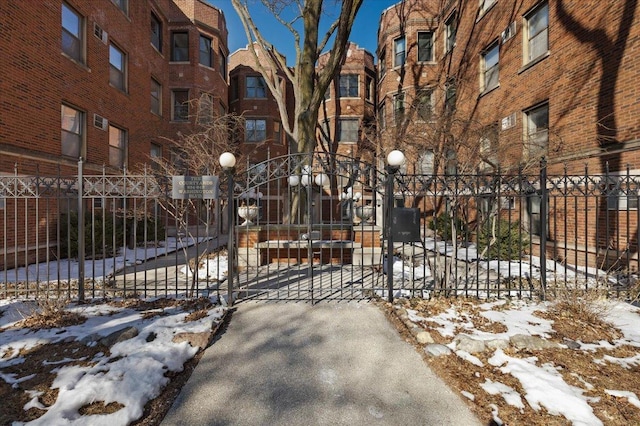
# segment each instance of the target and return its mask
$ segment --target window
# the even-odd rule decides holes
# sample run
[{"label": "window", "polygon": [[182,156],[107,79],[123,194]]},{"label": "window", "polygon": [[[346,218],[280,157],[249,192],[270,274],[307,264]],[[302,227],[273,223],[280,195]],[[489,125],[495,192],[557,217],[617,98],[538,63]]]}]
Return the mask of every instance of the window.
[{"label": "window", "polygon": [[433,32],[418,32],[418,62],[433,62]]},{"label": "window", "polygon": [[219,69],[220,73],[225,81],[226,81],[227,75],[227,58],[225,54],[221,49],[219,52]]},{"label": "window", "polygon": [[239,98],[239,81],[237,76],[235,76],[231,78],[230,83],[231,101],[240,99]]},{"label": "window", "polygon": [[406,38],[402,37],[394,40],[394,67],[398,67],[403,66],[405,62],[406,52],[406,44],[405,39]]},{"label": "window", "polygon": [[359,124],[358,119],[339,119],[338,124],[338,142],[358,142],[358,136]]},{"label": "window", "polygon": [[161,84],[157,81],[151,77],[151,111],[158,115],[162,115],[161,111],[162,103],[161,104],[162,89]]},{"label": "window", "polygon": [[199,63],[208,67],[212,67],[213,62],[212,61],[211,39],[205,36],[200,35],[199,42]]},{"label": "window", "polygon": [[189,117],[189,105],[188,90],[172,90],[172,106],[173,104],[172,119],[174,121],[188,121]]},{"label": "window", "polygon": [[211,124],[213,120],[213,95],[207,93],[203,93],[200,98],[198,112],[198,124],[204,125]]},{"label": "window", "polygon": [[495,5],[496,0],[479,0],[480,14],[482,14],[492,7],[494,3]]},{"label": "window", "polygon": [[445,175],[455,175],[457,172],[457,158],[456,151],[452,149],[447,149],[445,156]]},{"label": "window", "polygon": [[526,152],[527,158],[531,159],[546,154],[548,143],[548,129],[549,125],[548,112],[548,104],[545,104],[535,107],[525,112],[526,134]]},{"label": "window", "polygon": [[246,76],[246,89],[245,98],[266,98],[266,85],[264,80],[262,76]]},{"label": "window", "polygon": [[266,119],[245,119],[245,142],[263,142],[266,138]]},{"label": "window", "polygon": [[525,38],[525,63],[530,62],[542,56],[548,52],[548,6],[546,3],[525,16],[525,29],[524,34]]},{"label": "window", "polygon": [[61,15],[62,21],[62,51],[71,58],[79,62],[84,62],[84,22],[83,17],[65,3],[63,3]]},{"label": "window", "polygon": [[162,146],[154,143],[151,143],[150,148],[150,152],[151,166],[153,170],[158,171],[159,171],[161,166],[160,163],[162,160]]},{"label": "window", "polygon": [[171,61],[178,62],[184,62],[189,61],[189,41],[188,32],[175,32],[171,34]]},{"label": "window", "polygon": [[419,157],[418,165],[419,169],[419,173],[425,175],[433,175],[435,167],[435,160],[434,151],[429,149],[424,151]]},{"label": "window", "polygon": [[449,78],[445,84],[445,110],[448,112],[453,112],[456,107],[457,98],[456,87],[456,83],[454,79]]},{"label": "window", "polygon": [[346,75],[340,75],[339,80],[339,97],[359,97],[358,75],[354,74],[348,74]]},{"label": "window", "polygon": [[457,26],[457,22],[455,12],[450,15],[450,16],[445,22],[445,53],[450,52],[454,48],[456,40]]},{"label": "window", "polygon": [[126,141],[126,131],[114,126],[109,125],[109,165],[115,167],[122,169],[126,166],[126,156],[127,152]]},{"label": "window", "polygon": [[151,44],[155,47],[158,52],[162,52],[162,24],[160,20],[156,15],[152,13],[150,22],[151,30]]},{"label": "window", "polygon": [[620,185],[625,186],[620,183],[618,184],[610,184],[607,193],[607,208],[610,210],[637,210],[639,206],[639,195],[640,193],[638,189],[620,188]]},{"label": "window", "polygon": [[386,127],[385,107],[385,103],[383,102],[378,109],[378,121],[380,128],[380,130],[384,130]]},{"label": "window", "polygon": [[480,169],[485,170],[497,166],[498,159],[496,149],[498,146],[498,123],[493,124],[484,128],[480,138],[479,145]]},{"label": "window", "polygon": [[416,111],[417,115],[421,120],[426,121],[431,121],[433,114],[433,96],[434,90],[429,88],[417,90],[416,99]]},{"label": "window", "polygon": [[115,87],[123,91],[126,91],[126,55],[118,48],[111,43],[109,52],[110,72],[110,84]]},{"label": "window", "polygon": [[386,73],[386,50],[383,49],[380,54],[379,57],[378,64],[379,74],[379,78],[382,79]]},{"label": "window", "polygon": [[482,54],[481,61],[482,74],[481,77],[481,91],[488,91],[497,87],[499,83],[499,44],[496,42],[491,46]]},{"label": "window", "polygon": [[112,2],[126,14],[128,14],[128,0],[112,0]]},{"label": "window", "polygon": [[61,155],[76,159],[83,155],[84,130],[85,126],[84,121],[85,120],[84,113],[69,106],[63,104],[61,107]]},{"label": "window", "polygon": [[405,111],[405,95],[404,93],[394,94],[394,116],[396,120],[402,119],[404,115]]},{"label": "window", "polygon": [[187,157],[186,153],[182,150],[178,148],[172,148],[170,152],[170,164],[173,165],[176,175],[185,174],[188,170],[187,165]]},{"label": "window", "polygon": [[[529,220],[530,234],[536,236],[541,236],[542,220],[542,202],[541,204],[542,198],[538,193],[533,193],[527,196],[527,215]],[[546,203],[547,209],[545,213],[545,217],[548,217],[548,198]]]},{"label": "window", "polygon": [[365,79],[365,89],[366,91],[365,96],[366,100],[373,102],[373,96],[374,92],[373,79],[371,76],[366,76]]}]

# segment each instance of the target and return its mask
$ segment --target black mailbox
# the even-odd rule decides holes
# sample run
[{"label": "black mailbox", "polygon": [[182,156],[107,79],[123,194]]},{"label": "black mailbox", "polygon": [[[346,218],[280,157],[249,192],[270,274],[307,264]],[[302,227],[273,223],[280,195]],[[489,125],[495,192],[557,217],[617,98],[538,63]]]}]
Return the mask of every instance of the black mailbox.
[{"label": "black mailbox", "polygon": [[392,209],[391,214],[391,222],[390,231],[394,241],[397,242],[417,242],[421,241],[420,234],[420,210],[417,208],[403,208],[397,207]]}]

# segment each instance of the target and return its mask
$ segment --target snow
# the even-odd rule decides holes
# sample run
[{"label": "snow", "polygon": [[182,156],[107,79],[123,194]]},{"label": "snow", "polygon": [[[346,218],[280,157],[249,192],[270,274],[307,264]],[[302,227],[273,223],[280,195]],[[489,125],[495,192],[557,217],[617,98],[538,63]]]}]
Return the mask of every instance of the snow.
[{"label": "snow", "polygon": [[[108,356],[102,353],[95,356],[87,366],[71,365],[74,359],[68,358],[55,362],[56,377],[52,386],[59,390],[57,401],[47,409],[39,402],[40,392],[33,390],[29,393],[31,400],[22,408],[36,407],[47,411],[28,425],[126,425],[140,417],[147,402],[158,395],[167,382],[166,371],[181,371],[185,362],[194,356],[198,349],[185,342],[175,343],[171,340],[177,333],[205,331],[225,313],[222,307],[210,310],[208,316],[197,321],[184,322],[186,313],[176,308],[156,309],[161,315],[144,315],[139,311],[102,304],[88,305],[73,305],[68,308],[89,318],[85,323],[58,329],[15,329],[10,327],[37,309],[33,300],[0,300],[0,379],[13,386],[25,382],[29,377],[19,377],[1,372],[4,368],[24,362],[20,352],[45,344],[63,341],[95,341],[95,336],[106,336],[125,327],[135,327],[140,331],[137,336],[113,345]],[[526,406],[568,419],[574,425],[599,425],[603,422],[596,417],[589,403],[595,400],[584,395],[586,391],[565,382],[556,365],[540,363],[536,357],[520,358],[508,355],[500,348],[489,353],[488,363],[481,361],[477,356],[461,350],[454,351],[455,355],[466,361],[481,374],[483,369],[493,368],[518,380],[521,391],[487,378],[480,388],[491,395],[500,395],[507,404],[523,411]],[[480,315],[493,322],[503,324],[506,331],[494,333],[477,329],[470,316],[454,305],[437,315],[426,318],[407,308],[408,318],[414,322],[427,322],[443,336],[452,338],[461,333],[485,341],[504,339],[519,334],[549,338],[553,332],[553,323],[533,314],[548,309],[550,303],[519,300],[500,300],[479,304]],[[624,345],[640,348],[640,308],[618,301],[600,300],[604,318],[622,332],[623,337],[617,340],[586,344],[581,344],[580,351],[608,350]],[[180,245],[175,241],[164,246],[130,251],[114,259],[87,262],[85,270],[99,276],[111,273],[116,268],[176,249]],[[499,263],[480,259],[474,246],[458,249],[456,256],[468,262],[476,261],[488,269],[500,270],[505,275],[539,273],[539,259],[531,257],[528,262]],[[395,257],[392,274],[399,280],[427,277],[432,273],[424,265],[412,266]],[[198,272],[199,279],[223,278],[227,271],[227,258],[221,255],[218,259],[206,260]],[[95,415],[88,419],[78,413],[78,408],[96,401],[122,403],[123,408],[111,414]],[[640,354],[619,359],[607,354],[594,358],[594,363],[615,363],[627,368],[636,368],[640,363]],[[564,272],[566,278],[575,276],[576,271],[592,276],[605,273],[546,262],[546,267],[557,275]],[[635,393],[622,389],[606,389],[606,393],[640,409],[640,401]],[[433,240],[427,242],[427,247],[453,256],[453,246]],[[57,276],[56,267],[41,265],[39,269],[29,267],[29,277],[34,277],[36,273]],[[59,274],[72,279],[78,265],[60,263]],[[26,280],[27,269],[5,272],[13,280]],[[495,424],[503,424],[496,405],[490,404]],[[584,378],[576,377],[588,391],[594,388]],[[477,397],[463,389],[461,394],[473,402]],[[150,335],[156,336],[152,341],[147,341]]]},{"label": "snow", "polygon": [[[104,304],[90,305],[72,305],[67,309],[79,312],[89,318],[83,324],[70,326],[60,329],[40,329],[10,328],[20,316],[19,312],[33,307],[24,302],[3,300],[0,304],[0,379],[13,386],[30,379],[1,373],[2,369],[23,361],[18,355],[20,351],[44,344],[65,341],[82,341],[89,336],[106,336],[115,331],[134,326],[140,331],[136,337],[117,343],[111,347],[109,357],[103,353],[97,354],[88,365],[64,365],[76,360],[69,358],[57,362],[54,371],[56,376],[51,387],[59,390],[57,399],[40,418],[25,424],[32,425],[126,425],[141,417],[146,403],[157,396],[169,380],[165,375],[169,371],[178,372],[182,370],[184,363],[194,356],[198,349],[186,342],[174,343],[171,338],[179,333],[197,333],[210,330],[213,323],[221,320],[224,310],[221,306],[211,309],[206,316],[196,321],[184,322],[187,313],[173,307],[155,310],[163,315],[148,315],[150,311],[143,312],[127,308],[118,308]],[[89,418],[78,413],[81,407],[100,400],[106,404],[113,402],[122,404],[123,408],[111,414],[94,415]],[[31,407],[46,408],[37,400],[41,393],[30,391],[31,400],[23,407],[25,411]]]}]

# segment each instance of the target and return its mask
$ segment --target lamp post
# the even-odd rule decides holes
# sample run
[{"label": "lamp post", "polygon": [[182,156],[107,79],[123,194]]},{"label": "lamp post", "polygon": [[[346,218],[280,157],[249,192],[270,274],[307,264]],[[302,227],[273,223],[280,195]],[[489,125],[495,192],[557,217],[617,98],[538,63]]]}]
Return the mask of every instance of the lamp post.
[{"label": "lamp post", "polygon": [[228,152],[225,152],[219,156],[219,162],[222,168],[227,173],[228,194],[227,192],[228,210],[228,240],[227,244],[228,258],[228,271],[227,275],[228,295],[228,306],[233,305],[233,285],[234,263],[234,245],[233,224],[234,220],[233,197],[233,191],[234,181],[233,177],[235,169],[236,159],[232,153]]},{"label": "lamp post", "polygon": [[392,223],[392,211],[394,207],[394,183],[395,175],[405,160],[404,154],[398,150],[392,150],[387,156],[387,179],[386,184],[387,206],[386,222],[387,240],[387,278],[388,300],[391,304],[393,301],[393,247],[394,243],[393,238],[393,234],[391,230]]}]

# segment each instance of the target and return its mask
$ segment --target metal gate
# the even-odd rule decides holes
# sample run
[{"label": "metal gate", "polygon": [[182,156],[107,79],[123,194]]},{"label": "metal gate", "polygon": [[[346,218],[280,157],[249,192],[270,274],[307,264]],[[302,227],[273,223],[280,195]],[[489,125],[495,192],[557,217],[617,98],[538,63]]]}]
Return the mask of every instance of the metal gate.
[{"label": "metal gate", "polygon": [[272,158],[256,164],[249,164],[237,187],[234,207],[240,220],[234,228],[234,235],[237,264],[237,292],[239,299],[306,300],[314,302],[325,300],[356,300],[369,298],[374,294],[385,295],[387,284],[383,273],[385,251],[383,225],[385,173],[377,168],[374,162],[335,154],[316,153],[312,154],[295,154]]}]

